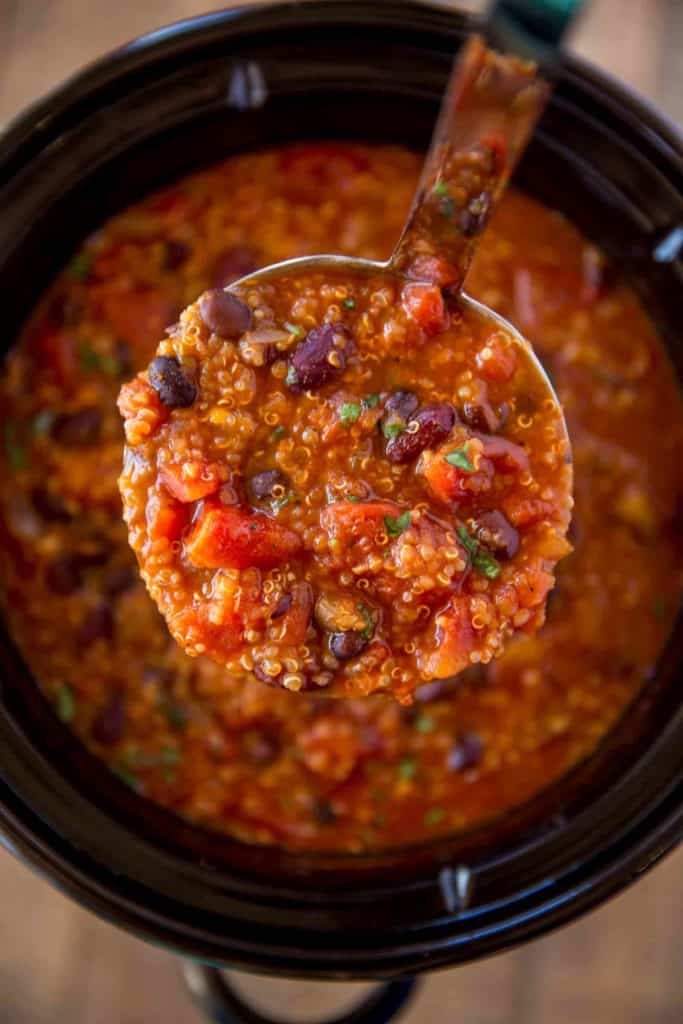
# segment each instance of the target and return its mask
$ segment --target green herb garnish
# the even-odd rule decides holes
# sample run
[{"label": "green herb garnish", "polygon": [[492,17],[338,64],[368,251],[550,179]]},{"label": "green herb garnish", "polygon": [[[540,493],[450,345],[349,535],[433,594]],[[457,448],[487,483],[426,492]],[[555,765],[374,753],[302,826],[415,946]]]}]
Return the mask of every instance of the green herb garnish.
[{"label": "green herb garnish", "polygon": [[298,384],[298,377],[294,366],[290,364],[287,371],[285,382],[289,387],[294,386]]},{"label": "green herb garnish", "polygon": [[304,334],[304,328],[298,325],[294,324],[290,322],[285,322],[283,326],[290,333],[298,337]]},{"label": "green herb garnish", "polygon": [[173,701],[168,700],[160,703],[160,709],[173,729],[184,730],[187,725],[188,719],[188,714],[186,708],[182,705]]},{"label": "green herb garnish", "polygon": [[471,563],[474,568],[488,579],[496,579],[500,573],[501,569],[500,565],[497,560],[470,535],[464,525],[460,524],[457,528],[457,532],[463,546],[469,555]]},{"label": "green herb garnish", "polygon": [[64,684],[59,687],[56,693],[56,708],[57,714],[61,721],[65,723],[71,722],[74,716],[76,708],[76,702],[72,691],[68,685]]},{"label": "green herb garnish", "polygon": [[376,407],[380,400],[380,395],[377,393],[370,393],[362,400],[362,404],[365,409],[368,409]]},{"label": "green herb garnish", "polygon": [[119,376],[121,373],[121,363],[113,357],[109,356],[102,356],[87,344],[80,344],[78,350],[79,361],[84,371],[103,371],[113,376]]},{"label": "green herb garnish", "polygon": [[54,411],[50,409],[45,409],[40,412],[33,418],[31,426],[33,434],[37,436],[42,436],[48,434],[52,427],[56,419],[56,415]]},{"label": "green herb garnish", "polygon": [[287,429],[282,425],[277,425],[272,432],[271,437],[273,441],[278,442],[287,436]]},{"label": "green herb garnish", "polygon": [[343,305],[345,309],[350,310],[354,310],[356,306],[356,301],[352,298],[345,298],[343,301]]},{"label": "green herb garnish", "polygon": [[369,608],[362,603],[357,605],[357,609],[364,619],[365,626],[361,633],[361,638],[364,640],[368,640],[373,634],[375,626],[373,617]]},{"label": "green herb garnish", "polygon": [[411,521],[410,510],[406,510],[402,514],[395,518],[388,515],[384,517],[384,522],[387,533],[390,537],[397,537],[411,525]]},{"label": "green herb garnish", "polygon": [[276,509],[281,509],[289,504],[294,503],[298,500],[296,496],[292,493],[288,493],[280,499],[276,500],[274,504]]},{"label": "green herb garnish", "polygon": [[82,250],[74,257],[68,267],[68,273],[75,279],[83,281],[87,279],[91,268],[93,257],[89,252]]},{"label": "green herb garnish", "polygon": [[451,452],[445,456],[445,461],[451,465],[468,473],[474,472],[474,466],[469,457],[465,448],[461,448]]},{"label": "green herb garnish", "polygon": [[351,503],[360,503],[360,498],[354,495],[350,495],[352,494],[346,496],[345,500]]},{"label": "green herb garnish", "polygon": [[436,724],[434,719],[427,715],[421,715],[414,721],[414,727],[417,732],[421,734],[426,734],[431,733],[434,729]]},{"label": "green herb garnish", "polygon": [[361,405],[351,402],[344,402],[340,407],[340,411],[339,413],[342,426],[347,427],[356,422],[362,413]]},{"label": "green herb garnish", "polygon": [[414,758],[406,757],[399,762],[397,766],[397,775],[400,780],[405,781],[409,781],[415,777],[417,770],[417,764]]},{"label": "green herb garnish", "polygon": [[427,826],[432,826],[440,824],[445,819],[445,812],[443,808],[439,807],[434,807],[427,810],[424,815],[424,824]]},{"label": "green herb garnish", "polygon": [[122,755],[120,763],[127,769],[164,767],[168,768],[177,765],[181,760],[181,753],[176,747],[165,747],[157,752],[149,752],[141,751],[136,747],[131,747]]},{"label": "green herb garnish", "polygon": [[406,428],[406,424],[400,421],[381,422],[381,430],[384,436],[388,439],[392,439],[402,433]]},{"label": "green herb garnish", "polygon": [[10,468],[13,472],[17,472],[25,468],[27,461],[26,452],[24,447],[20,440],[19,435],[18,425],[14,420],[9,420],[4,424],[3,438],[5,451]]},{"label": "green herb garnish", "polygon": [[443,197],[450,197],[450,191],[447,182],[440,178],[436,183],[433,188],[433,192],[438,196]]},{"label": "green herb garnish", "polygon": [[132,788],[137,788],[139,784],[138,780],[132,772],[121,763],[112,765],[111,771],[123,782]]}]

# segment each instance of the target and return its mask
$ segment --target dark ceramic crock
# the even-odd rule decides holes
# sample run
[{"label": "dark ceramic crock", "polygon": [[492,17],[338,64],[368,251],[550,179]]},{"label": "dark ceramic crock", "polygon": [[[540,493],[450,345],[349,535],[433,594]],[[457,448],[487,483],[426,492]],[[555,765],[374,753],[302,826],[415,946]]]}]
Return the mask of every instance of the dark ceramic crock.
[{"label": "dark ceramic crock", "polygon": [[[637,878],[675,844],[683,832],[683,630],[679,624],[652,680],[597,753],[554,788],[502,820],[466,836],[372,856],[309,856],[248,847],[189,826],[131,793],[75,742],[44,701],[7,635],[0,639],[0,823],[8,848],[90,909],[145,938],[214,963],[296,976],[386,978],[472,960],[538,935],[583,913]],[[162,29],[98,61],[20,116],[0,139],[0,279],[3,299],[3,345],[8,346],[41,291],[87,233],[112,213],[174,177],[236,151],[307,137],[329,136],[426,146],[453,52],[472,23],[461,15],[408,2],[287,4],[217,13]],[[570,216],[631,274],[662,329],[678,372],[681,368],[681,263],[674,229],[683,224],[683,164],[680,139],[656,112],[592,68],[567,60],[549,110],[517,175],[517,183]]]}]

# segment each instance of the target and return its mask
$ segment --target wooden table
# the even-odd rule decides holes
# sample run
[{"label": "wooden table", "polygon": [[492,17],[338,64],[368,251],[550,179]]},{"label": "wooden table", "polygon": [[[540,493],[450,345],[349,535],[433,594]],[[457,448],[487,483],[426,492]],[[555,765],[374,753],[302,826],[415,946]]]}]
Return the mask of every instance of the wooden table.
[{"label": "wooden table", "polygon": [[[402,1020],[407,1024],[681,1024],[683,1020],[683,851],[679,851],[624,895],[565,930],[494,960],[431,976]],[[186,998],[173,957],[141,943],[78,908],[0,850],[0,1023],[10,1024],[199,1024],[199,1017]],[[85,62],[129,38],[167,22],[224,5],[207,0],[0,0],[0,123]],[[675,120],[683,121],[683,0],[592,0],[575,34],[572,47],[657,101]],[[287,1006],[299,1024],[325,1001],[331,987],[258,981],[258,988],[273,1008]],[[482,5],[473,0],[460,5],[479,10]]]}]

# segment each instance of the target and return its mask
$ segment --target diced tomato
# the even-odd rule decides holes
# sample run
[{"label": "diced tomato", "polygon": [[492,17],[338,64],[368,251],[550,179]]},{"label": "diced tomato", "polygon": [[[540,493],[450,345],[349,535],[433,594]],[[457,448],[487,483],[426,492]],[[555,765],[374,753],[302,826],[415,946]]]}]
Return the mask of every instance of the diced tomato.
[{"label": "diced tomato", "polygon": [[493,463],[488,458],[480,457],[476,472],[469,472],[446,461],[446,456],[455,446],[451,444],[434,452],[424,452],[421,457],[418,470],[425,478],[432,494],[436,499],[446,504],[457,504],[471,500],[490,489],[494,474]]},{"label": "diced tomato", "polygon": [[434,617],[431,639],[427,638],[424,651],[419,657],[419,666],[425,678],[440,679],[455,675],[470,665],[469,655],[475,646],[475,637],[466,603],[454,600],[448,608]]},{"label": "diced tomato", "polygon": [[508,156],[508,146],[506,138],[502,134],[491,132],[481,137],[479,145],[488,150],[492,158],[493,165],[492,172],[498,175],[504,170]]},{"label": "diced tomato", "polygon": [[55,382],[59,387],[66,388],[74,381],[78,371],[78,360],[76,340],[64,330],[54,326],[50,320],[46,318],[35,325],[30,332],[30,345],[34,348],[42,366],[47,366],[54,376]]},{"label": "diced tomato", "polygon": [[515,574],[513,584],[515,588],[520,607],[526,609],[542,605],[555,582],[552,574],[539,567],[530,567]]},{"label": "diced tomato", "polygon": [[441,290],[436,284],[414,282],[405,286],[402,293],[403,306],[408,313],[419,325],[427,336],[431,336],[440,333],[448,327],[449,319]]},{"label": "diced tomato", "polygon": [[290,591],[291,603],[285,614],[273,621],[277,638],[277,642],[289,645],[302,645],[305,641],[313,607],[313,592],[309,583],[302,583],[294,584]]},{"label": "diced tomato", "polygon": [[247,511],[234,507],[206,503],[186,540],[185,551],[188,558],[196,568],[246,568],[252,566],[263,568],[273,567],[298,554],[302,546],[300,537],[292,531],[280,525],[262,513]]},{"label": "diced tomato", "polygon": [[394,502],[372,501],[355,503],[342,501],[327,505],[321,512],[321,525],[329,534],[347,542],[352,542],[383,528],[385,516],[398,517],[401,513],[401,507]]},{"label": "diced tomato", "polygon": [[504,510],[507,517],[516,528],[525,528],[546,519],[553,519],[557,514],[557,508],[553,503],[537,498],[511,496],[504,501]]},{"label": "diced tomato", "polygon": [[408,271],[408,276],[417,281],[428,282],[442,288],[460,283],[461,273],[459,269],[440,257],[428,255],[421,255],[414,260]]},{"label": "diced tomato", "polygon": [[510,379],[515,371],[517,359],[514,347],[506,342],[505,337],[498,332],[494,332],[488,338],[485,345],[476,356],[476,364],[482,375],[486,380],[494,382],[504,382]]},{"label": "diced tomato", "polygon": [[148,498],[146,510],[146,519],[148,535],[151,541],[166,540],[169,544],[180,539],[182,533],[189,521],[189,510],[161,489],[156,489]]},{"label": "diced tomato", "polygon": [[101,315],[107,320],[118,336],[130,344],[136,355],[136,359],[150,358],[166,327],[176,319],[177,310],[168,298],[155,288],[141,287],[120,291],[113,291],[107,288],[100,288],[98,298]]},{"label": "diced tomato", "polygon": [[224,481],[225,474],[220,466],[215,463],[194,459],[179,463],[168,463],[161,466],[159,470],[159,477],[170,493],[181,502],[188,503],[199,500],[217,492]]}]

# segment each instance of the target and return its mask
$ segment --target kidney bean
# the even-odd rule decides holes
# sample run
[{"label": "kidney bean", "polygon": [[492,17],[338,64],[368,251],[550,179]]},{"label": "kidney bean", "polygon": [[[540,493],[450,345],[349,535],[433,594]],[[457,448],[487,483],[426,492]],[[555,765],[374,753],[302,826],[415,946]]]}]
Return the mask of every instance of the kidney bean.
[{"label": "kidney bean", "polygon": [[347,660],[358,655],[363,650],[367,643],[367,639],[363,636],[361,632],[354,630],[347,630],[347,631],[335,633],[330,636],[329,642],[330,650],[335,657],[340,660]]},{"label": "kidney bean", "polygon": [[87,646],[99,639],[109,640],[113,637],[114,623],[111,606],[104,602],[97,605],[89,611],[82,625],[80,634],[81,642]]},{"label": "kidney bean", "polygon": [[483,192],[469,200],[468,205],[458,214],[458,224],[463,235],[469,239],[481,233],[486,225],[491,205],[491,195],[487,191]]},{"label": "kidney bean", "polygon": [[38,513],[45,521],[52,522],[66,522],[74,518],[70,511],[69,511],[60,495],[56,494],[45,487],[38,486],[32,491],[31,498],[33,506]]},{"label": "kidney bean", "polygon": [[175,270],[181,267],[188,259],[192,251],[190,246],[182,240],[172,240],[166,241],[163,260],[163,270]]},{"label": "kidney bean", "polygon": [[477,402],[465,402],[462,409],[462,418],[466,424],[476,430],[486,433],[495,433],[501,426],[500,419],[488,401],[479,401]]},{"label": "kidney bean", "polygon": [[63,555],[56,558],[47,566],[45,578],[48,587],[55,593],[65,596],[74,593],[82,583],[82,564],[79,558],[73,555]]},{"label": "kidney bean", "polygon": [[91,446],[100,440],[103,416],[100,408],[94,406],[85,408],[73,413],[65,413],[60,415],[55,422],[52,429],[52,436],[60,443],[70,447]]},{"label": "kidney bean", "polygon": [[519,547],[519,533],[502,512],[494,510],[480,512],[468,520],[468,526],[478,541],[502,560],[508,560],[514,557]]},{"label": "kidney bean", "polygon": [[394,463],[405,463],[417,458],[424,449],[436,447],[448,437],[456,421],[455,410],[447,403],[435,403],[424,407],[409,420],[405,430],[388,440],[386,448],[386,457]]},{"label": "kidney bean", "polygon": [[462,733],[447,756],[447,766],[450,771],[459,772],[466,772],[475,768],[480,764],[483,754],[483,745],[479,736],[473,733]]},{"label": "kidney bean", "polygon": [[338,322],[323,325],[310,331],[305,339],[299,345],[290,358],[287,382],[290,388],[296,392],[318,388],[344,370],[346,363],[346,352],[352,336],[344,325]]},{"label": "kidney bean", "polygon": [[280,752],[281,746],[279,738],[273,731],[267,731],[263,729],[254,729],[246,732],[242,739],[242,748],[246,756],[252,763],[262,765],[269,764],[276,760]]},{"label": "kidney bean", "polygon": [[252,312],[249,306],[236,296],[221,289],[212,289],[204,294],[200,302],[200,314],[204,322],[211,331],[223,338],[237,338],[248,330],[252,323]]},{"label": "kidney bean", "polygon": [[187,375],[176,358],[169,356],[158,356],[151,363],[149,369],[149,380],[164,406],[171,409],[189,407],[194,403],[197,395],[197,390],[194,383]]},{"label": "kidney bean", "polygon": [[112,694],[107,702],[94,718],[90,728],[90,734],[95,741],[103,745],[112,745],[120,740],[124,732],[126,719],[125,708],[125,702],[123,694],[117,691]]},{"label": "kidney bean", "polygon": [[215,287],[223,289],[237,280],[255,271],[258,266],[258,262],[251,251],[247,247],[237,246],[220,253],[213,264],[212,277]]},{"label": "kidney bean", "polygon": [[293,602],[293,598],[292,594],[283,594],[278,600],[274,609],[270,616],[271,620],[277,620],[286,614],[289,610]]},{"label": "kidney bean", "polygon": [[314,803],[313,814],[317,822],[322,825],[331,825],[337,820],[337,816],[329,801],[319,797]]},{"label": "kidney bean", "polygon": [[253,476],[249,482],[249,489],[253,497],[258,500],[262,500],[268,498],[272,495],[273,489],[277,486],[286,486],[286,479],[280,471],[276,469],[262,472]]}]

